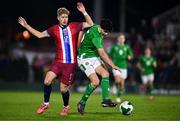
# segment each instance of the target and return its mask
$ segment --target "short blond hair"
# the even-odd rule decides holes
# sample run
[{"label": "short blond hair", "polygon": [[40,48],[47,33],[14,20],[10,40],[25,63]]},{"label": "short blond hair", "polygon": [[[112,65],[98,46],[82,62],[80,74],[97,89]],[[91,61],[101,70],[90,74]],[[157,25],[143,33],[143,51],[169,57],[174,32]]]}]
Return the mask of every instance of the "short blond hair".
[{"label": "short blond hair", "polygon": [[58,9],[57,10],[57,16],[59,16],[63,14],[65,14],[69,15],[70,14],[69,10],[63,7],[62,7]]},{"label": "short blond hair", "polygon": [[126,36],[125,33],[121,32],[120,31],[119,36]]}]

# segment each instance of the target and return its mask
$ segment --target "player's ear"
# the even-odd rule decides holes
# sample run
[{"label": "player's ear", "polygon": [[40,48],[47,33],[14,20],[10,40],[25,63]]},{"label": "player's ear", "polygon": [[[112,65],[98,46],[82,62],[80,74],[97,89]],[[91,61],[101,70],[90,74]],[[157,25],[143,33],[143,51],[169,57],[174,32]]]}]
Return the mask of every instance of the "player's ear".
[{"label": "player's ear", "polygon": [[57,17],[57,21],[58,20],[61,18]]}]

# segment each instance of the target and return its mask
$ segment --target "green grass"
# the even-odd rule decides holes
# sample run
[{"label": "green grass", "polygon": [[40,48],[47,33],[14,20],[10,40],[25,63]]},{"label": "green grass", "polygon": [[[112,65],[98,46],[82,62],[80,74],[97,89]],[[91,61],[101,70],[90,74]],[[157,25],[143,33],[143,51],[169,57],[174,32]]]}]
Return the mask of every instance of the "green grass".
[{"label": "green grass", "polygon": [[[42,92],[7,92],[3,91],[5,92],[0,92],[0,120],[4,121],[15,120],[20,120],[25,121],[23,120],[36,121],[40,120],[43,121],[54,121],[58,120],[65,121],[102,121],[180,121],[180,96],[156,96],[154,101],[148,100],[146,96],[140,95],[125,95],[121,97],[132,102],[134,106],[134,110],[132,114],[128,116],[124,116],[119,112],[118,107],[114,108],[104,108],[100,106],[101,100],[101,94],[92,94],[86,106],[86,113],[82,116],[77,113],[76,105],[82,94],[73,93],[71,94],[70,103],[71,108],[70,113],[67,117],[60,117],[59,113],[62,107],[62,101],[61,96],[58,92],[53,92],[51,96],[51,105],[50,109],[46,111],[43,115],[37,115],[36,110],[40,105],[42,101],[43,97],[42,96]],[[110,98],[115,99],[114,95]]]}]

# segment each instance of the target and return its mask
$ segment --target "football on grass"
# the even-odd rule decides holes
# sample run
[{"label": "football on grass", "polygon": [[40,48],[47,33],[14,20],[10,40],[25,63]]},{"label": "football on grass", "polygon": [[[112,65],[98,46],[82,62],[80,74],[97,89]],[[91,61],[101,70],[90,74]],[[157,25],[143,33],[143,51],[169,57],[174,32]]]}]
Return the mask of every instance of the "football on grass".
[{"label": "football on grass", "polygon": [[124,115],[130,115],[131,114],[133,110],[133,106],[131,102],[128,101],[124,101],[120,104],[119,108],[120,112]]}]

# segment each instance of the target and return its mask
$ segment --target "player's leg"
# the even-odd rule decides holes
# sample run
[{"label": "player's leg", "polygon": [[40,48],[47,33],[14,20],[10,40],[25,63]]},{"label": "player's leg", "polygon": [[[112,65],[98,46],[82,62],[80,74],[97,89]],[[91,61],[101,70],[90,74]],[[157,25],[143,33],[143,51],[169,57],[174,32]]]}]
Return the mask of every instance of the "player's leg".
[{"label": "player's leg", "polygon": [[141,89],[142,93],[146,94],[145,93],[147,94],[147,89],[148,91],[147,87],[148,83],[148,79],[147,75],[141,75],[142,85],[141,84]]},{"label": "player's leg", "polygon": [[110,86],[109,83],[109,74],[107,70],[101,65],[97,67],[96,67],[95,71],[102,77],[101,81],[101,85],[100,83],[102,90],[102,99],[103,99],[102,103],[101,103],[103,107],[115,107],[117,104],[111,101],[109,95]]},{"label": "player's leg", "polygon": [[114,76],[117,87],[117,92],[116,93],[117,99],[116,97],[116,102],[120,103],[121,102],[121,98],[120,97],[124,92],[125,89],[124,86],[125,88],[124,83],[124,79],[123,79],[119,76]]},{"label": "player's leg", "polygon": [[65,84],[61,82],[60,85],[60,91],[62,96],[63,102],[63,107],[61,112],[60,113],[61,116],[65,116],[68,115],[69,109],[70,108],[69,105],[69,99],[70,95],[69,90],[69,86],[68,86]]},{"label": "player's leg", "polygon": [[90,81],[90,84],[87,85],[85,92],[84,92],[82,97],[80,101],[79,101],[77,105],[78,111],[80,114],[84,114],[84,110],[86,102],[91,94],[94,90],[99,84],[99,79],[95,72],[95,71],[92,65],[93,64],[95,59],[91,58],[86,59],[78,58],[78,65],[82,71],[86,74]]},{"label": "player's leg", "polygon": [[127,77],[127,70],[123,69],[121,69],[121,72],[117,70],[114,70],[113,68],[113,74],[115,79],[116,87],[117,85],[117,90],[116,94],[117,96],[116,100],[118,103],[121,102],[120,96],[124,93],[125,89],[125,80]]},{"label": "player's leg", "polygon": [[152,74],[148,76],[148,80],[149,78],[148,83],[148,88],[149,98],[150,100],[154,99],[153,93],[154,89],[154,75]]},{"label": "player's leg", "polygon": [[55,79],[57,76],[54,72],[50,71],[48,71],[45,77],[44,84],[44,103],[38,108],[37,112],[38,114],[42,114],[45,110],[49,108],[49,102],[51,91],[52,87],[51,89],[51,84],[54,78]]},{"label": "player's leg", "polygon": [[93,73],[88,76],[88,77],[90,81],[90,84],[87,85],[85,92],[84,92],[82,97],[77,106],[78,106],[78,111],[80,114],[84,114],[84,111],[86,103],[89,97],[94,90],[99,84],[99,79],[97,75],[95,74],[97,73]]},{"label": "player's leg", "polygon": [[[62,96],[63,102],[63,107],[60,113],[61,116],[65,116],[68,115],[69,111],[69,99],[70,95],[69,90],[70,85],[73,83],[75,74],[76,66],[76,64],[62,64],[61,68],[62,72],[62,74],[60,78],[58,79],[61,81],[60,84],[60,91]],[[63,67],[63,71],[62,69]]]}]

